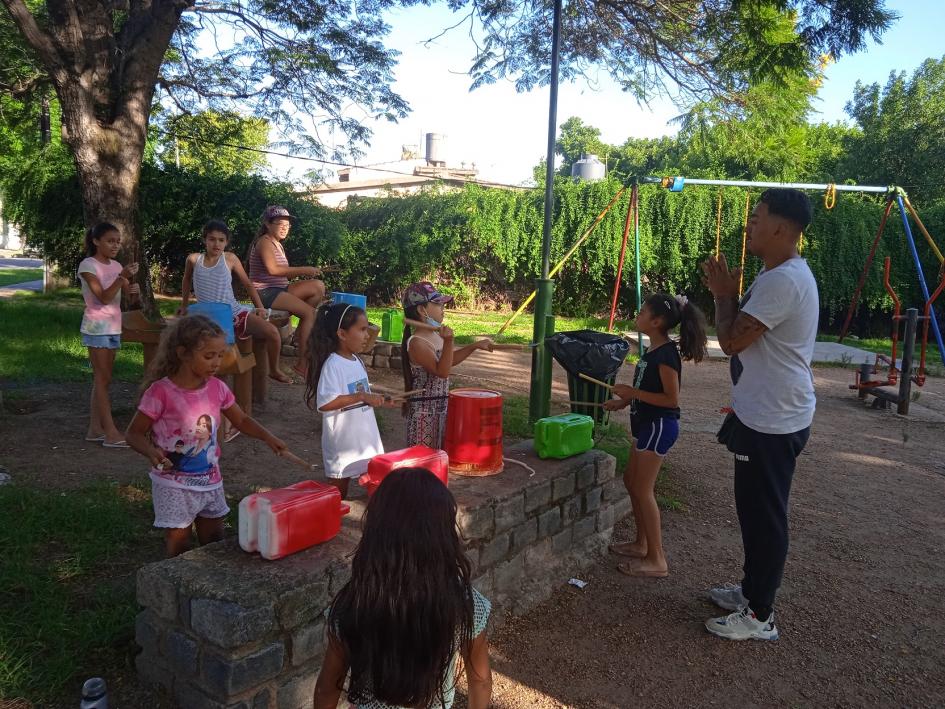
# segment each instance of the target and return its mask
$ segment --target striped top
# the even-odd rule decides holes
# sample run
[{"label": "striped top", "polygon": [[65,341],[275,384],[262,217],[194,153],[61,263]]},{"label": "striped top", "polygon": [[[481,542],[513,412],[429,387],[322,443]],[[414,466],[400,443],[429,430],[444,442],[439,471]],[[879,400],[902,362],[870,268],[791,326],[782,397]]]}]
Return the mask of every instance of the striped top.
[{"label": "striped top", "polygon": [[[259,240],[252,247],[249,259],[249,276],[254,287],[258,290],[275,287],[286,288],[289,283],[287,276],[276,276],[269,273],[259,253],[258,248]],[[290,267],[282,245],[275,240],[271,240],[274,247],[274,255],[277,264],[284,267]]]},{"label": "striped top", "polygon": [[234,316],[243,310],[251,310],[250,306],[242,305],[236,301],[232,286],[232,274],[226,262],[226,255],[222,254],[215,265],[207,268],[204,263],[205,254],[201,253],[197,258],[193,272],[193,288],[195,296],[198,302],[224,303],[230,306]]}]

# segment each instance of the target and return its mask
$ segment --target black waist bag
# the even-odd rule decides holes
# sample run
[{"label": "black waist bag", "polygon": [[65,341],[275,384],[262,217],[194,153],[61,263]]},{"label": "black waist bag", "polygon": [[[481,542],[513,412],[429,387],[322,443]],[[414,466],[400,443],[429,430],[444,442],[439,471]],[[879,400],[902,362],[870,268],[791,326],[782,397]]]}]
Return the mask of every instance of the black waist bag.
[{"label": "black waist bag", "polygon": [[739,429],[742,425],[734,412],[729,412],[726,416],[717,434],[718,443],[725,446],[730,452],[735,453],[735,448],[734,446],[737,433]]}]

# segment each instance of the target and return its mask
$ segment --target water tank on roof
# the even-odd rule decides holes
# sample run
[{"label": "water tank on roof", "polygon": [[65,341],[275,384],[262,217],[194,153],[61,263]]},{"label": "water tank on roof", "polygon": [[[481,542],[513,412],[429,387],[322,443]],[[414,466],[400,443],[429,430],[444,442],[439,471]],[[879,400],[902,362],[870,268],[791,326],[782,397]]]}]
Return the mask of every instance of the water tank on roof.
[{"label": "water tank on roof", "polygon": [[426,158],[428,165],[445,165],[446,161],[445,147],[446,137],[445,135],[433,133],[427,133],[425,137],[426,147]]},{"label": "water tank on roof", "polygon": [[606,175],[606,167],[594,154],[584,154],[581,159],[577,161],[572,165],[571,176],[576,181],[580,181],[584,180],[589,181],[602,180]]}]

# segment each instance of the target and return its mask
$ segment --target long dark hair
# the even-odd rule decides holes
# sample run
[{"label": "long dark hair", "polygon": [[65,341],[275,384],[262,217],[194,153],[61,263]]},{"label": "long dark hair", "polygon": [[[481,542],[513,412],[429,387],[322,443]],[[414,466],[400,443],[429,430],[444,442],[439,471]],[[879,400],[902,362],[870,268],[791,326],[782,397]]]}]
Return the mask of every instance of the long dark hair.
[{"label": "long dark hair", "polygon": [[319,378],[325,362],[332,353],[336,352],[340,344],[337,334],[338,329],[347,330],[355,324],[360,316],[367,316],[362,308],[341,302],[337,303],[324,302],[316,311],[316,319],[308,340],[308,352],[309,358],[306,377],[305,403],[310,408],[314,410]]},{"label": "long dark hair", "polygon": [[[413,390],[413,378],[408,350],[408,342],[412,334],[412,328],[405,322],[403,330],[403,335],[401,345],[401,362],[405,388],[405,392]],[[417,304],[404,308],[405,319],[420,320]],[[406,415],[409,404],[404,403],[403,412]]]},{"label": "long dark hair", "polygon": [[86,256],[94,256],[97,252],[97,247],[94,241],[100,239],[110,232],[118,232],[120,235],[120,230],[114,224],[107,222],[100,222],[86,231],[85,238],[85,244]]},{"label": "long dark hair", "polygon": [[162,332],[156,356],[145,374],[141,387],[142,393],[155,381],[174,374],[178,372],[182,364],[177,348],[182,347],[186,353],[192,352],[198,348],[203,340],[212,337],[224,337],[224,331],[214,322],[203,315],[190,315],[177,319]]},{"label": "long dark hair", "polygon": [[456,525],[457,506],[452,494],[430,471],[419,468],[401,468],[386,477],[369,502],[364,514],[362,537],[353,558],[351,578],[334,599],[328,616],[329,633],[342,646],[350,668],[349,701],[359,705],[373,698],[394,706],[428,707],[444,701],[444,682],[456,651],[468,647],[472,640],[474,609],[470,562],[466,558]]},{"label": "long dark hair", "polygon": [[664,293],[655,293],[647,298],[644,302],[644,306],[649,308],[653,316],[662,318],[664,333],[668,333],[679,324],[680,332],[678,345],[682,359],[699,362],[707,356],[706,320],[703,312],[685,298],[682,303],[675,296]]}]

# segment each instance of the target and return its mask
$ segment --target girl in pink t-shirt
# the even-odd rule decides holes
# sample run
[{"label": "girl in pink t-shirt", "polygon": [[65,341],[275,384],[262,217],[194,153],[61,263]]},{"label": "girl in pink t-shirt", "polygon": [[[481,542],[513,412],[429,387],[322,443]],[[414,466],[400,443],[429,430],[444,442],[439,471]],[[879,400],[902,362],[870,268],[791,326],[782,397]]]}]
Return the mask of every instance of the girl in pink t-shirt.
[{"label": "girl in pink t-shirt", "polygon": [[85,308],[80,329],[83,344],[87,349],[94,376],[90,407],[90,421],[86,436],[86,441],[99,442],[110,448],[128,448],[112,417],[109,389],[116,352],[120,347],[122,324],[120,301],[122,290],[130,297],[137,297],[139,286],[130,282],[138,270],[138,263],[131,263],[124,267],[115,259],[121,246],[121,234],[113,224],[103,222],[88,230],[85,240],[87,256],[79,265],[78,272]]},{"label": "girl in pink t-shirt", "polygon": [[218,433],[223,415],[241,432],[265,442],[277,455],[286,450],[286,445],[239,408],[232,393],[222,381],[213,376],[219,369],[226,347],[224,334],[220,327],[204,316],[181,317],[164,331],[156,357],[142,384],[143,393],[135,416],[126,433],[128,444],[151,461],[152,496],[156,527],[165,529],[166,556],[175,556],[190,549],[194,525],[200,545],[223,539],[224,519],[229,510],[223,491],[219,460]]}]

